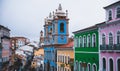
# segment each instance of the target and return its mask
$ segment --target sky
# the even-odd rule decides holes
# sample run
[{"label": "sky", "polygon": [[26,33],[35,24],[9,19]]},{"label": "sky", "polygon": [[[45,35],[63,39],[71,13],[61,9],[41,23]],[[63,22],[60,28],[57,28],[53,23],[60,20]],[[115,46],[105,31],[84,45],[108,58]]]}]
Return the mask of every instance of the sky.
[{"label": "sky", "polygon": [[40,33],[41,30],[43,30],[44,20],[44,18],[48,17],[50,12],[51,12],[55,11],[58,7],[59,4],[63,5],[62,6],[63,11],[68,10],[68,16],[70,20],[69,21],[69,32],[71,37],[73,35],[72,32],[88,27],[96,24],[105,21],[105,10],[102,8],[108,5],[118,1],[119,0],[0,0],[0,24],[4,26],[9,28],[11,30],[10,33],[11,33],[10,35],[11,37],[16,36],[23,36],[28,38],[32,41],[39,41]]}]

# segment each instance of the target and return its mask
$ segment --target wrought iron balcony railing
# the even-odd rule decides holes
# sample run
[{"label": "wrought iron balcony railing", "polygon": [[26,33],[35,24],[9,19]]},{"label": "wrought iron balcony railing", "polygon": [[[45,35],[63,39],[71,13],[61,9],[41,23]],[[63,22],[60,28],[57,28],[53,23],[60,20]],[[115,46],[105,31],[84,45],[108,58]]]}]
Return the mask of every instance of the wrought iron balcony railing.
[{"label": "wrought iron balcony railing", "polygon": [[120,52],[120,44],[115,44],[113,45],[100,45],[100,50],[104,52],[107,51],[111,51],[109,52],[114,51]]}]

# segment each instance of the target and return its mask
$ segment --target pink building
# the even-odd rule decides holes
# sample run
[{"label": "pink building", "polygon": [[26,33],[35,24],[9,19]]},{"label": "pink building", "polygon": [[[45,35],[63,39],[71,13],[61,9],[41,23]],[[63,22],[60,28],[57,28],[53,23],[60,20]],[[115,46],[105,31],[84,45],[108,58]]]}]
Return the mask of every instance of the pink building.
[{"label": "pink building", "polygon": [[103,71],[120,71],[120,1],[117,2],[103,8],[106,10],[106,22],[104,22],[101,26],[100,24],[99,31],[99,40],[100,44],[99,42],[100,46],[100,69],[98,70]]}]

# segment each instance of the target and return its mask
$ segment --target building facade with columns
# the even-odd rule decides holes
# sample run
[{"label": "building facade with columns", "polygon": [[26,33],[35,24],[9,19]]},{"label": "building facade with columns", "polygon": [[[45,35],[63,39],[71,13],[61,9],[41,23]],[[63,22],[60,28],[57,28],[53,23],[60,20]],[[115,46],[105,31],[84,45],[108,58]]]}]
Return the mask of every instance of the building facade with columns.
[{"label": "building facade with columns", "polygon": [[68,13],[66,9],[66,12],[63,11],[60,3],[58,9],[57,8],[55,12],[53,12],[53,14],[50,13],[49,17],[45,18],[44,33],[44,68],[45,66],[44,70],[47,71],[56,71],[57,69],[57,62],[56,64],[57,60],[57,49],[56,51],[57,46],[64,45],[62,44],[67,44],[68,42],[68,35],[69,37],[68,26],[69,22],[67,21],[69,21],[68,17]]},{"label": "building facade with columns", "polygon": [[100,71],[120,71],[120,1],[117,2],[103,8],[106,10],[106,22],[102,25],[99,27],[99,34],[100,38],[99,36],[100,48]]}]

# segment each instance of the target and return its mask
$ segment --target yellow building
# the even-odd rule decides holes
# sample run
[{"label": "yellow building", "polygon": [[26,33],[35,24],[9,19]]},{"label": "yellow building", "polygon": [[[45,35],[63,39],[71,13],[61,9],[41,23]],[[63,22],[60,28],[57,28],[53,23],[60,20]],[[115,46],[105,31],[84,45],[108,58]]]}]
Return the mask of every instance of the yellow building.
[{"label": "yellow building", "polygon": [[69,43],[61,46],[57,48],[57,71],[73,71],[74,60],[74,56],[73,45],[73,41]]},{"label": "yellow building", "polygon": [[[40,47],[39,49],[34,51],[34,58],[31,65],[32,68],[37,68],[38,66],[37,62],[40,62],[44,60],[44,48]],[[44,66],[43,63],[42,66]]]},{"label": "yellow building", "polygon": [[40,47],[39,49],[34,51],[34,56],[40,56],[40,55],[44,56],[44,48]]}]

